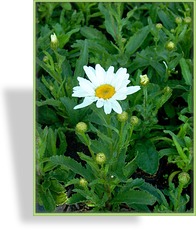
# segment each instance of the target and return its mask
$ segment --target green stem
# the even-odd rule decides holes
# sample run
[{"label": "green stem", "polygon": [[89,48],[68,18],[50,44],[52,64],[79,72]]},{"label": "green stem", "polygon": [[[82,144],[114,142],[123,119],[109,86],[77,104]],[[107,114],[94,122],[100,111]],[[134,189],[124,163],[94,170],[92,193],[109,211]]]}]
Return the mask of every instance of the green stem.
[{"label": "green stem", "polygon": [[146,120],[147,116],[147,108],[146,110],[147,106],[147,101],[148,97],[147,88],[145,85],[143,88],[144,101],[143,99],[144,113],[144,120]]},{"label": "green stem", "polygon": [[86,145],[88,148],[89,152],[90,152],[93,159],[95,160],[95,155],[93,151],[90,146],[90,142],[89,139],[85,133],[81,133],[82,136],[84,140]]},{"label": "green stem", "polygon": [[120,151],[122,147],[121,144],[122,146],[122,136],[125,123],[126,122],[121,122],[121,124],[119,136],[118,149],[117,147],[118,151],[117,149],[117,155],[121,154],[120,153]]},{"label": "green stem", "polygon": [[[109,138],[113,139],[112,138],[112,131],[110,127],[111,127],[111,115],[109,114],[110,115],[106,115],[107,127],[108,125],[107,130]],[[112,158],[113,154],[113,144],[111,141],[110,146],[110,155]]]}]

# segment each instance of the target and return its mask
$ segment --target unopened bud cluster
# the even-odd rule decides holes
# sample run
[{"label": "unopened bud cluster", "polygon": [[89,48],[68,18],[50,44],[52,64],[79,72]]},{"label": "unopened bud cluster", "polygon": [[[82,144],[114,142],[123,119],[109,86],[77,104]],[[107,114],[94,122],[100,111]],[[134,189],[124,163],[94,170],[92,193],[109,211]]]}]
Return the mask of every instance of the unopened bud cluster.
[{"label": "unopened bud cluster", "polygon": [[123,113],[117,115],[117,117],[118,121],[123,122],[124,122],[128,120],[128,113],[125,111],[121,112]]},{"label": "unopened bud cluster", "polygon": [[85,187],[87,186],[88,182],[83,178],[81,178],[79,182],[80,186]]},{"label": "unopened bud cluster", "polygon": [[80,133],[84,133],[87,131],[87,127],[88,128],[86,123],[84,122],[79,122],[76,126],[76,132]]},{"label": "unopened bud cluster", "polygon": [[178,176],[179,183],[183,185],[184,186],[186,186],[190,180],[190,177],[188,173],[186,172],[181,172]]},{"label": "unopened bud cluster", "polygon": [[156,26],[157,29],[162,29],[163,27],[164,26],[160,23],[157,23]]},{"label": "unopened bud cluster", "polygon": [[144,86],[148,84],[149,83],[149,79],[147,75],[147,74],[143,75],[140,75],[140,84]]},{"label": "unopened bud cluster", "polygon": [[97,164],[100,164],[101,165],[105,163],[106,159],[106,157],[104,153],[97,153],[95,160],[96,160]]},{"label": "unopened bud cluster", "polygon": [[175,46],[175,44],[171,41],[169,41],[166,45],[166,49],[170,51],[174,50]]},{"label": "unopened bud cluster", "polygon": [[133,125],[137,125],[139,122],[139,120],[137,116],[132,116],[130,119],[131,124]]}]

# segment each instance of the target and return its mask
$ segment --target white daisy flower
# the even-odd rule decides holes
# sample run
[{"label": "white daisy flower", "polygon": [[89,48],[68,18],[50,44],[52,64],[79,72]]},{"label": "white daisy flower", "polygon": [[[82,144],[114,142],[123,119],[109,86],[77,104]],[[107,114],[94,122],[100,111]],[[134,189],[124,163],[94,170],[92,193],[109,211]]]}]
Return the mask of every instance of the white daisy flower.
[{"label": "white daisy flower", "polygon": [[96,64],[95,69],[89,66],[83,66],[84,70],[89,80],[79,77],[77,78],[79,82],[79,86],[74,87],[72,97],[84,97],[84,101],[80,104],[74,107],[74,109],[78,109],[83,108],[95,102],[98,109],[99,108],[104,107],[104,112],[109,115],[113,109],[116,113],[120,114],[122,113],[122,109],[118,101],[125,100],[127,96],[136,92],[140,90],[140,86],[127,86],[130,82],[128,73],[126,68],[121,68],[114,74],[114,67],[110,66],[106,72],[99,64]]}]

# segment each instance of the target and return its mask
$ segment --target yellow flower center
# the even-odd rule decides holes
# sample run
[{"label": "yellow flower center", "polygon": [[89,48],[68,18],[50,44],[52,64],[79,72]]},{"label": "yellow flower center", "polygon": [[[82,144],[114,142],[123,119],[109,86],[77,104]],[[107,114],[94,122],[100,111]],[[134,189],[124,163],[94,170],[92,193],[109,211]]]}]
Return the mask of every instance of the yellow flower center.
[{"label": "yellow flower center", "polygon": [[112,86],[108,84],[103,84],[105,85],[102,85],[96,88],[95,93],[96,96],[100,98],[107,99],[111,98],[115,93],[115,88]]}]

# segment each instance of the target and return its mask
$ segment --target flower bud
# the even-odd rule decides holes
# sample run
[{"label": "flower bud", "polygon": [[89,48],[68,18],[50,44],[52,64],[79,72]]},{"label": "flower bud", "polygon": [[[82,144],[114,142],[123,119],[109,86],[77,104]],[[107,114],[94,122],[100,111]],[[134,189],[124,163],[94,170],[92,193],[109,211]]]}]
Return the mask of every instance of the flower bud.
[{"label": "flower bud", "polygon": [[139,122],[139,120],[137,116],[132,116],[130,119],[131,124],[133,125],[137,125]]},{"label": "flower bud", "polygon": [[43,60],[46,64],[49,60],[47,56],[44,56],[43,59]]},{"label": "flower bud", "polygon": [[186,17],[185,19],[184,17],[184,22],[188,24],[191,23],[192,19],[190,17]]},{"label": "flower bud", "polygon": [[147,75],[146,74],[144,75],[140,75],[140,84],[144,86],[148,84],[149,83],[149,79]]},{"label": "flower bud", "polygon": [[123,122],[124,122],[128,120],[128,113],[125,111],[121,112],[123,113],[117,115],[117,117],[118,121]]},{"label": "flower bud", "polygon": [[162,29],[163,27],[164,26],[160,23],[157,23],[156,26],[157,29]]},{"label": "flower bud", "polygon": [[168,86],[167,86],[163,89],[164,93],[171,93],[172,91],[172,89]]},{"label": "flower bud", "polygon": [[185,172],[181,172],[178,176],[179,183],[183,185],[183,186],[187,185],[190,180],[190,178],[189,174]]},{"label": "flower bud", "polygon": [[81,133],[85,133],[86,132],[88,127],[87,128],[87,124],[83,122],[79,122],[76,126],[76,132]]},{"label": "flower bud", "polygon": [[169,41],[166,45],[166,49],[170,51],[171,51],[175,48],[175,44],[171,41]]},{"label": "flower bud", "polygon": [[96,159],[97,164],[100,164],[101,165],[105,163],[106,159],[106,157],[104,153],[98,153],[96,156],[95,161]]},{"label": "flower bud", "polygon": [[177,17],[176,16],[175,21],[177,24],[181,24],[182,22],[182,18],[181,17]]},{"label": "flower bud", "polygon": [[79,182],[80,186],[85,187],[87,187],[88,182],[83,178],[81,178]]},{"label": "flower bud", "polygon": [[52,49],[57,49],[59,44],[59,42],[55,33],[54,32],[51,36],[51,43],[50,44]]}]

